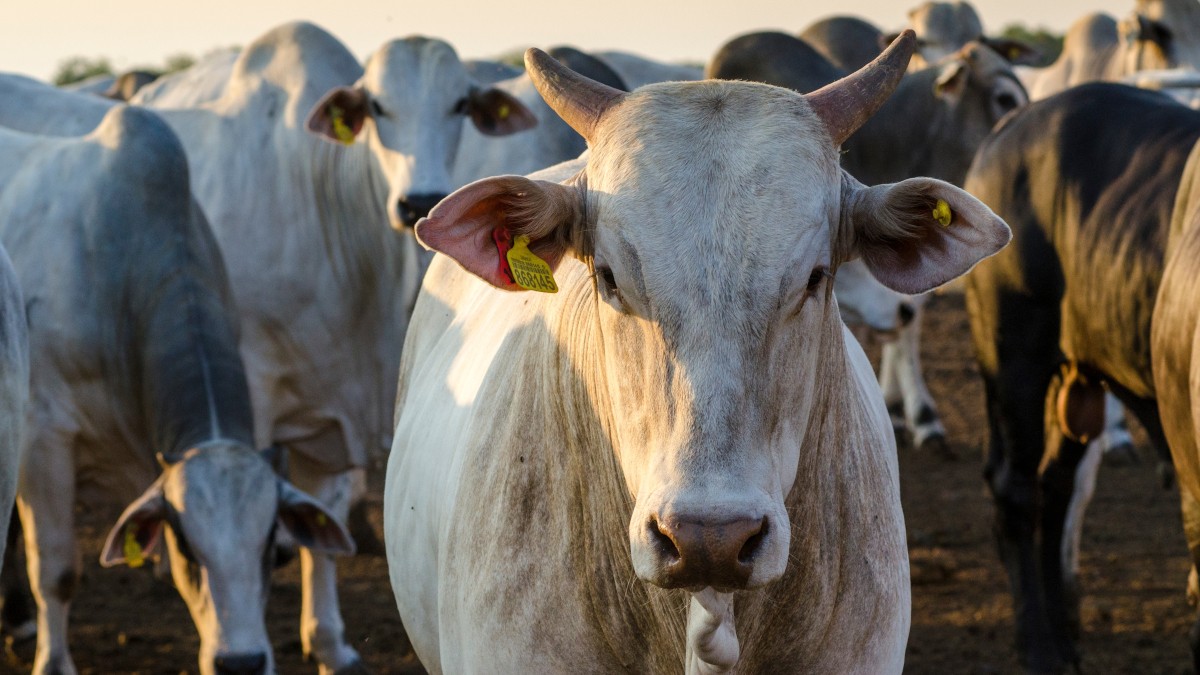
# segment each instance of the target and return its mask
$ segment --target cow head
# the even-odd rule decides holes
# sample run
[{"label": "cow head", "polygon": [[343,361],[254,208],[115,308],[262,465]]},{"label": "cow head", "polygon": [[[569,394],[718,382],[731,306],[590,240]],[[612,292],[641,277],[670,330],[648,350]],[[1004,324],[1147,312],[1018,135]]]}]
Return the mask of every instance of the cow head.
[{"label": "cow head", "polygon": [[972,41],[954,54],[914,77],[930,77],[935,98],[944,111],[942,127],[955,130],[952,136],[940,138],[938,147],[929,148],[930,160],[927,166],[928,173],[961,185],[977,149],[1002,117],[1030,102],[1028,95],[1014,73],[1010,63],[984,44]]},{"label": "cow head", "polygon": [[467,116],[484,135],[501,136],[535,127],[537,118],[518,100],[499,89],[474,85],[452,47],[441,40],[411,37],[390,42],[370,56],[362,78],[354,87],[339,87],[327,93],[310,113],[307,124],[309,130],[329,140],[349,144],[364,136],[389,185],[386,206],[393,227],[411,226],[452,189],[450,173],[460,140],[463,116]]},{"label": "cow head", "polygon": [[760,586],[781,576],[788,561],[791,523],[785,503],[793,487],[801,454],[828,451],[809,440],[847,369],[846,335],[830,286],[838,264],[859,254],[876,278],[903,294],[925,291],[958,275],[1008,242],[1009,230],[986,207],[952,185],[926,178],[865,189],[838,167],[838,146],[879,108],[902,76],[915,40],[910,31],[865,69],[808,96],[762,84],[728,81],[655,84],[626,94],[574,74],[536,49],[526,53],[527,69],[547,103],[590,143],[585,171],[565,184],[508,176],[479,180],[450,195],[415,229],[420,240],[496,287],[518,291],[501,259],[502,242],[521,235],[531,238],[530,249],[552,266],[573,255],[593,270],[590,284],[573,287],[595,311],[571,330],[589,332],[595,348],[588,358],[599,370],[596,398],[613,412],[602,414],[634,504],[628,535],[637,576],[663,587],[736,589]]},{"label": "cow head", "polygon": [[268,462],[256,453],[229,441],[190,450],[174,461],[161,460],[164,472],[139,498],[127,507],[110,533],[101,553],[101,565],[139,565],[166,550],[176,587],[187,604],[201,637],[199,671],[206,675],[258,674],[274,672],[273,658],[264,618],[277,527],[285,528],[299,544],[320,551],[338,554],[353,553],[353,542],[346,530],[323,505],[276,476]]}]

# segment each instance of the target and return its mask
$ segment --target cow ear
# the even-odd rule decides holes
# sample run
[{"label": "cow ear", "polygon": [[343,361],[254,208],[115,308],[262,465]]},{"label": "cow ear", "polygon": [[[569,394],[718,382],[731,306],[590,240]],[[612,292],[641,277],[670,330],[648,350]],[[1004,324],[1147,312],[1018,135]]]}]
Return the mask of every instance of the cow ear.
[{"label": "cow ear", "polygon": [[348,87],[342,86],[331,90],[316,104],[310,113],[305,126],[311,132],[331,141],[351,145],[363,128],[369,112],[370,103],[369,94],[361,87]]},{"label": "cow ear", "polygon": [[529,251],[545,262],[551,270],[555,269],[565,254],[582,221],[584,191],[566,185],[516,176],[500,176],[480,180],[464,186],[441,201],[415,228],[418,241],[427,248],[448,255],[469,272],[498,288],[506,290],[519,290],[506,256],[518,237],[529,237]]},{"label": "cow ear", "polygon": [[299,490],[286,481],[278,480],[279,496],[278,523],[287,530],[298,544],[315,552],[337,555],[352,555],[355,551],[354,541],[345,526],[320,502]]},{"label": "cow ear", "polygon": [[901,293],[916,294],[928,291],[967,272],[978,262],[1002,249],[1012,237],[1009,227],[984,204],[962,190],[948,183],[930,178],[915,178],[896,183],[865,188],[844,174],[847,188],[843,204],[843,215],[853,233],[854,247],[876,278],[885,285]]},{"label": "cow ear", "polygon": [[1019,40],[1004,38],[984,38],[982,42],[1013,65],[1025,65],[1034,66],[1038,64],[1041,57],[1041,52],[1029,44]]},{"label": "cow ear", "polygon": [[102,549],[100,562],[103,567],[111,567],[125,563],[131,567],[140,567],[146,558],[157,557],[160,546],[167,509],[166,501],[160,482],[157,481],[136,500],[127,507],[111,530]]},{"label": "cow ear", "polygon": [[475,127],[482,133],[489,136],[503,136],[534,128],[539,123],[535,115],[519,100],[506,92],[496,88],[483,89],[472,87],[466,101],[466,113],[471,119]]},{"label": "cow ear", "polygon": [[970,74],[969,64],[963,59],[956,57],[947,61],[941,66],[934,85],[934,92],[937,97],[955,103],[960,100],[968,82]]}]

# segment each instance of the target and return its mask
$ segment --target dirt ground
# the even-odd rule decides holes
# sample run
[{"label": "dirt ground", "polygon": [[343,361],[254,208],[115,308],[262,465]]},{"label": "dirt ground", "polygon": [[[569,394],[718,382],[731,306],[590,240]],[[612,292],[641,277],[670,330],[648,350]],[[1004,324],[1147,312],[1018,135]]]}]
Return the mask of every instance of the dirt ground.
[{"label": "dirt ground", "polygon": [[[1012,646],[1012,612],[1005,577],[995,554],[990,531],[990,504],[980,477],[982,448],[986,431],[982,393],[971,355],[962,296],[949,294],[932,299],[926,321],[923,356],[928,381],[942,412],[956,461],[941,460],[902,447],[900,455],[903,497],[913,572],[913,616],[906,671],[910,673],[995,675],[1019,672]],[[1103,468],[1085,530],[1082,563],[1084,673],[1178,674],[1190,672],[1186,638],[1193,614],[1185,602],[1184,587],[1188,568],[1175,491],[1159,488],[1149,448],[1142,447],[1142,464]],[[183,603],[168,582],[158,581],[148,570],[101,570],[96,561],[104,533],[117,512],[85,515],[82,545],[86,573],[72,613],[71,643],[76,664],[83,674],[135,673],[142,674],[195,673],[198,638]],[[360,556],[341,563],[340,586],[349,639],[376,674],[411,673],[410,650],[388,586],[386,562],[380,557]],[[298,633],[300,598],[298,565],[294,563],[276,573],[267,617],[280,674],[316,673],[316,664],[303,663]],[[28,651],[19,647],[0,662],[2,672],[29,672]]]}]

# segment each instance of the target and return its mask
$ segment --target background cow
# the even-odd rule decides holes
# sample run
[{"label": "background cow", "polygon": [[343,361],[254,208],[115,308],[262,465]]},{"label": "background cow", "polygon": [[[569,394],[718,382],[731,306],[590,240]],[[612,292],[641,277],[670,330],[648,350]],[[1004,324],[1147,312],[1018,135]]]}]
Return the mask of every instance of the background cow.
[{"label": "background cow", "polygon": [[[0,245],[0,522],[1,532],[8,533],[15,498],[21,457],[21,440],[29,388],[29,351],[25,307],[14,270],[5,250]],[[0,563],[4,560],[8,537],[4,536],[0,538]]]},{"label": "background cow", "polygon": [[[0,238],[11,252],[26,295],[31,349],[31,388],[18,501],[38,612],[38,642],[34,673],[74,673],[66,641],[67,611],[80,579],[73,524],[76,504],[116,499],[131,502],[115,526],[101,555],[101,563],[138,565],[165,549],[179,590],[201,634],[199,664],[201,673],[269,673],[273,660],[263,618],[276,526],[286,528],[300,543],[330,553],[349,553],[354,547],[345,530],[323,506],[279,478],[253,448],[253,418],[237,342],[237,325],[220,253],[189,189],[187,159],[171,130],[152,113],[122,106],[108,109],[97,128],[84,138],[60,139],[0,130],[0,144],[9,161],[0,172]],[[46,102],[86,107],[98,101],[45,88]]]},{"label": "background cow", "polygon": [[985,382],[991,435],[985,477],[996,504],[994,531],[1014,594],[1018,646],[1032,670],[1048,672],[1079,660],[1074,641],[1079,619],[1075,552],[1069,543],[1081,525],[1081,510],[1074,505],[1076,472],[1088,442],[1103,428],[1105,387],[1112,390],[1138,418],[1157,448],[1166,448],[1151,374],[1150,325],[1175,195],[1189,150],[1200,136],[1200,115],[1159,94],[1108,83],[1080,86],[1030,106],[1007,120],[981,148],[965,185],[1013,226],[1014,242],[1010,248],[979,266],[967,279],[967,302],[980,370]]}]

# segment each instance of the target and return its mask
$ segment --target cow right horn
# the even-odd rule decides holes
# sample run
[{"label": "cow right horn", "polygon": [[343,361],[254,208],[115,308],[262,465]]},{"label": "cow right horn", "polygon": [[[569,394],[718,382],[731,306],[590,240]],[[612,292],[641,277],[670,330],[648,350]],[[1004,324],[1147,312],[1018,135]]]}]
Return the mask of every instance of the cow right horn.
[{"label": "cow right horn", "polygon": [[835,146],[839,146],[875,114],[896,88],[905,73],[916,44],[915,32],[909,29],[902,32],[885,51],[864,67],[845,77],[805,96],[813,110],[822,120],[834,142]]},{"label": "cow right horn", "polygon": [[537,48],[529,48],[525,53],[526,68],[533,83],[546,102],[557,114],[590,143],[596,127],[604,113],[622,100],[626,93],[578,74]]}]

